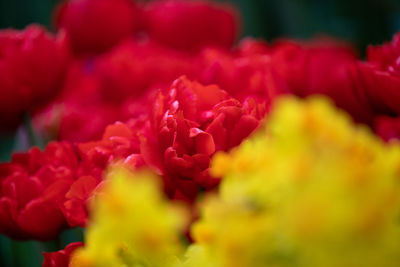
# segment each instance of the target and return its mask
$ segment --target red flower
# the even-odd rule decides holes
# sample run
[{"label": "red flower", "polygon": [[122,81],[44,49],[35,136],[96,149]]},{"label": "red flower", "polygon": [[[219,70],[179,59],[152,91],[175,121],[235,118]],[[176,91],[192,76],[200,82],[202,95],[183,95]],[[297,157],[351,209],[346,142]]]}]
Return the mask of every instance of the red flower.
[{"label": "red flower", "polygon": [[141,25],[141,15],[139,10],[131,0],[66,0],[58,10],[57,21],[59,28],[65,29],[68,35],[72,50],[76,53],[81,54],[88,54],[103,52],[109,49],[122,39],[129,36],[133,35],[135,31]]},{"label": "red flower", "polygon": [[367,55],[368,61],[366,62],[360,62],[359,66],[361,75],[363,80],[362,88],[368,94],[369,100],[373,107],[375,112],[382,114],[400,114],[400,89],[400,32],[393,37],[392,42],[377,46],[372,46],[368,47]]},{"label": "red flower", "polygon": [[168,1],[154,1],[147,6],[146,15],[149,36],[161,42],[174,48],[182,50],[195,51],[207,45],[218,46],[228,48],[232,46],[237,37],[239,31],[238,27],[239,23],[238,14],[232,6],[225,4],[217,4],[206,1],[192,1],[170,0]]},{"label": "red flower", "polygon": [[62,205],[62,210],[67,221],[70,226],[85,226],[88,217],[87,204],[88,199],[92,196],[95,189],[101,182],[104,171],[108,165],[114,162],[121,161],[134,167],[139,167],[145,164],[139,154],[139,141],[133,130],[125,124],[118,122],[107,127],[103,135],[102,140],[94,142],[82,143],[78,145],[81,160],[79,172],[80,178],[75,181],[65,195],[65,201]]},{"label": "red flower", "polygon": [[339,43],[333,40],[328,40],[321,39],[308,44],[301,44],[288,41],[278,43],[274,48],[274,52],[272,58],[272,67],[275,75],[285,82],[287,87],[286,92],[294,94],[301,97],[304,97],[315,94],[321,94],[329,97],[335,102],[337,106],[343,109],[349,113],[358,121],[367,123],[371,123],[372,119],[372,114],[365,93],[359,87],[359,81],[355,75],[356,57],[351,48],[344,44]]},{"label": "red flower", "polygon": [[202,51],[198,59],[200,77],[200,81],[205,84],[216,84],[236,98],[242,100],[246,98],[250,95],[264,99],[270,102],[280,91],[278,81],[272,77],[271,66],[271,56],[272,50],[265,42],[249,39],[245,39],[239,45],[238,49],[233,52],[219,49],[207,48]]},{"label": "red flower", "polygon": [[5,234],[13,238],[24,239],[35,239],[46,240],[54,238],[66,225],[64,217],[59,208],[59,204],[62,203],[65,194],[69,189],[76,177],[76,172],[78,165],[78,158],[72,146],[67,143],[54,143],[49,144],[42,153],[38,148],[33,148],[27,153],[14,154],[11,163],[2,163],[0,166],[0,232]]},{"label": "red flower", "polygon": [[43,131],[52,139],[64,140],[74,142],[84,142],[101,138],[103,131],[107,125],[116,121],[119,113],[118,107],[107,105],[99,95],[100,85],[99,79],[94,75],[91,61],[83,60],[75,60],[69,67],[61,94],[53,103],[35,115],[35,126]]},{"label": "red flower", "polygon": [[54,252],[48,253],[50,252],[45,252],[43,253],[44,257],[43,267],[67,267],[69,266],[70,258],[71,254],[78,248],[84,245],[83,244],[82,242],[76,242],[68,245],[64,249]]},{"label": "red flower", "polygon": [[68,55],[62,34],[55,37],[51,35],[39,26],[31,25],[22,31],[12,30],[8,30],[0,31],[0,92],[1,96],[0,101],[0,117],[2,124],[0,127],[5,127],[16,122],[23,112],[30,111],[39,105],[43,104],[56,94],[62,82],[64,73],[67,63]]},{"label": "red flower", "polygon": [[192,57],[176,50],[170,49],[154,42],[129,40],[122,43],[118,46],[108,53],[98,58],[95,65],[95,71],[101,83],[100,93],[105,100],[119,103],[129,98],[136,98],[142,95],[146,92],[153,86],[158,86],[169,85],[173,80],[182,75],[192,76],[194,69]]},{"label": "red flower", "polygon": [[148,107],[159,87],[167,86],[177,77],[183,74],[193,76],[195,66],[192,61],[192,56],[170,49],[152,42],[138,42],[131,39],[123,42],[107,53],[92,60],[76,60],[69,68],[63,90],[63,94],[49,107],[36,117],[36,125],[54,138],[76,142],[83,142],[100,139],[106,126],[116,121],[124,121],[147,113]]},{"label": "red flower", "polygon": [[68,191],[65,196],[65,202],[62,204],[61,209],[70,227],[78,226],[85,227],[87,222],[88,216],[87,202],[92,196],[97,186],[100,184],[101,180],[92,176],[82,176],[73,183]]},{"label": "red flower", "polygon": [[97,105],[93,103],[90,105],[85,106],[78,103],[68,102],[55,107],[56,109],[62,107],[62,112],[59,127],[58,140],[65,140],[73,142],[83,142],[93,140],[99,137],[106,126],[111,123],[117,120],[118,116],[118,110],[113,107],[105,105]]},{"label": "red flower", "polygon": [[399,117],[395,118],[384,116],[379,116],[375,118],[374,123],[374,129],[377,135],[378,135],[384,140],[388,142],[388,141],[395,140],[400,140],[400,119]]},{"label": "red flower", "polygon": [[257,127],[265,112],[264,108],[253,100],[247,100],[243,105],[215,85],[204,86],[196,82],[189,81],[183,76],[174,82],[169,91],[164,94],[160,93],[154,104],[154,108],[150,123],[141,140],[141,152],[146,163],[164,176],[166,191],[171,197],[193,200],[196,196],[199,189],[211,189],[218,183],[217,179],[211,178],[208,172],[211,157],[216,150],[228,150],[237,145]]},{"label": "red flower", "polygon": [[97,177],[101,178],[101,172],[111,163],[118,160],[124,160],[133,154],[139,153],[140,145],[136,132],[127,125],[120,122],[116,122],[105,129],[102,139],[98,141],[77,144],[81,159],[81,167],[88,171],[84,174],[92,174]]}]

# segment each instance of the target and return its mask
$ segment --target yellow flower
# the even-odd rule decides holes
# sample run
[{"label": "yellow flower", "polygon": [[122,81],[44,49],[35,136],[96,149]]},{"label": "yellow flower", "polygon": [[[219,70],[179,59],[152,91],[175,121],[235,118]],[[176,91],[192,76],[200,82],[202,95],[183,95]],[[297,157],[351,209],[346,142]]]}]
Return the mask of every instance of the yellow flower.
[{"label": "yellow flower", "polygon": [[302,101],[292,98],[285,98],[277,103],[264,128],[229,153],[219,152],[213,159],[211,171],[215,176],[223,176],[219,195],[209,198],[202,208],[202,217],[191,229],[196,243],[188,250],[186,266],[201,266],[206,261],[211,266],[349,266],[400,266],[400,187],[399,183],[400,151],[398,146],[384,144],[365,127],[355,126],[347,115],[337,110],[326,100],[318,97]]},{"label": "yellow flower", "polygon": [[94,266],[98,267],[107,266],[175,266],[180,263],[178,257],[182,256],[184,248],[179,239],[185,225],[187,216],[182,208],[170,203],[162,197],[161,189],[154,175],[144,172],[131,173],[127,170],[120,167],[115,169],[110,173],[103,190],[95,197],[91,210],[91,221],[88,227],[85,239],[85,247],[78,250],[73,256],[71,262],[72,266]]}]

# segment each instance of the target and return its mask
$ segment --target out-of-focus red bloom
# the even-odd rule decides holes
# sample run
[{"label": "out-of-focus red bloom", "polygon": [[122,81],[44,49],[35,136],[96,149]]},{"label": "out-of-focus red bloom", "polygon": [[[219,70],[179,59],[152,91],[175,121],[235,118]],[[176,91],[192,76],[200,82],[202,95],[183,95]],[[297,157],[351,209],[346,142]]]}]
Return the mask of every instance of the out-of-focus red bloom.
[{"label": "out-of-focus red bloom", "polygon": [[87,206],[86,205],[88,200],[92,195],[95,189],[102,180],[103,172],[109,164],[119,161],[123,162],[135,168],[140,167],[145,164],[139,153],[139,140],[133,129],[122,123],[118,122],[107,127],[103,135],[102,140],[98,141],[78,144],[81,161],[79,172],[79,178],[74,182],[65,196],[65,201],[62,206],[62,210],[67,221],[70,226],[85,226],[88,216]]},{"label": "out-of-focus red bloom", "polygon": [[120,122],[116,122],[106,128],[103,137],[100,141],[96,141],[78,144],[78,148],[82,162],[81,163],[81,167],[85,170],[84,174],[90,174],[100,178],[103,170],[111,163],[120,160],[124,160],[133,154],[138,154],[140,149],[140,142],[135,129],[130,128],[128,125]]},{"label": "out-of-focus red bloom", "polygon": [[193,200],[197,195],[199,189],[211,189],[218,183],[217,179],[211,178],[208,172],[211,157],[216,150],[227,150],[237,145],[255,129],[265,114],[265,107],[250,99],[243,104],[231,97],[216,85],[204,86],[196,82],[189,81],[184,76],[174,82],[169,91],[164,94],[160,93],[154,104],[152,117],[147,129],[141,139],[141,153],[146,163],[158,172],[163,175],[167,194],[175,198]]},{"label": "out-of-focus red bloom", "polygon": [[71,254],[78,248],[84,245],[83,244],[82,242],[76,242],[68,245],[63,249],[55,252],[50,253],[46,252],[43,253],[44,257],[43,267],[67,267],[69,266],[70,258]]},{"label": "out-of-focus red bloom", "polygon": [[86,106],[71,102],[61,106],[63,107],[62,120],[61,118],[58,139],[61,140],[66,140],[74,142],[82,142],[96,139],[108,124],[113,123],[117,118],[117,111],[112,107],[105,105],[94,105],[94,104]]},{"label": "out-of-focus red bloom", "polygon": [[393,37],[392,42],[381,45],[368,47],[367,54],[367,62],[360,62],[359,65],[360,72],[363,79],[362,88],[368,95],[369,100],[373,107],[376,113],[385,114],[400,114],[400,32]]},{"label": "out-of-focus red bloom", "polygon": [[132,0],[66,0],[58,10],[56,21],[59,28],[66,30],[73,51],[78,54],[90,54],[103,52],[109,49],[124,38],[134,34],[135,30],[139,28],[141,24],[141,12],[139,8],[135,6]]},{"label": "out-of-focus red bloom", "polygon": [[335,102],[337,106],[345,110],[351,114],[356,121],[368,123],[372,123],[372,114],[365,93],[359,89],[359,81],[354,74],[357,59],[352,49],[346,45],[333,40],[329,40],[320,39],[307,44],[302,44],[289,41],[284,41],[277,44],[274,48],[274,52],[272,58],[272,67],[275,74],[286,82],[287,88],[285,89],[287,93],[291,93],[301,97],[304,97],[315,94],[321,94],[329,97]]},{"label": "out-of-focus red bloom", "polygon": [[96,188],[100,184],[101,180],[92,176],[82,176],[73,183],[68,191],[65,196],[66,200],[62,205],[61,208],[66,219],[69,225],[72,227],[78,226],[85,227],[88,218],[88,214],[87,205],[88,199],[90,199]]},{"label": "out-of-focus red bloom", "polygon": [[395,140],[400,140],[400,118],[398,117],[396,118],[384,116],[379,116],[375,118],[374,123],[374,129],[377,135],[378,135],[384,140],[388,142],[388,141]]},{"label": "out-of-focus red bloom", "polygon": [[169,0],[167,1],[154,1],[147,6],[146,14],[147,28],[150,38],[153,38],[165,44],[177,49],[189,51],[195,51],[207,45],[229,48],[232,46],[238,35],[239,29],[239,19],[238,12],[231,6],[227,4],[217,4],[206,1],[195,1]]},{"label": "out-of-focus red bloom", "polygon": [[157,91],[161,88],[169,86],[173,80],[183,74],[190,77],[194,76],[196,66],[193,63],[192,56],[149,41],[138,42],[131,39],[123,42],[107,53],[91,60],[87,59],[76,60],[70,65],[64,86],[62,95],[51,105],[36,116],[36,125],[40,128],[45,130],[49,135],[59,139],[75,142],[83,142],[100,139],[106,126],[116,121],[126,121],[133,117],[137,117],[148,112],[148,107]]},{"label": "out-of-focus red bloom", "polygon": [[243,57],[247,56],[260,55],[267,55],[271,53],[272,51],[272,47],[264,41],[262,39],[260,40],[255,39],[247,37],[242,40],[239,45],[237,49],[237,53],[238,55]]},{"label": "out-of-focus red bloom", "polygon": [[271,66],[271,57],[272,49],[264,42],[250,39],[246,39],[241,42],[236,50],[232,51],[210,48],[203,49],[198,58],[199,74],[200,81],[205,84],[216,84],[236,98],[242,100],[246,98],[250,95],[264,99],[270,102],[283,90],[280,88],[279,79],[272,77]]},{"label": "out-of-focus red bloom", "polygon": [[99,93],[101,87],[101,83],[93,71],[93,62],[88,60],[77,60],[72,63],[69,68],[66,77],[62,93],[54,102],[35,116],[35,123],[38,128],[44,130],[50,138],[75,142],[83,142],[100,139],[106,126],[118,120],[119,108],[104,102]]},{"label": "out-of-focus red bloom", "polygon": [[74,149],[69,143],[58,143],[54,142],[49,144],[43,152],[37,148],[33,148],[27,153],[14,154],[11,163],[2,163],[0,166],[0,232],[13,238],[22,239],[33,239],[46,240],[54,238],[66,225],[64,217],[58,206],[64,201],[64,196],[76,178],[76,173],[78,166],[78,158]]},{"label": "out-of-focus red bloom", "polygon": [[0,118],[2,123],[0,128],[6,128],[8,125],[17,123],[22,113],[31,110],[47,101],[57,93],[62,82],[68,59],[68,53],[63,35],[53,36],[45,31],[42,27],[35,25],[31,25],[22,31],[12,30],[6,30],[0,31]]},{"label": "out-of-focus red bloom", "polygon": [[128,40],[101,57],[96,62],[95,71],[101,83],[100,93],[106,101],[120,102],[129,98],[136,98],[141,95],[153,86],[168,86],[173,80],[182,75],[192,76],[194,69],[192,57],[176,50],[171,49],[150,41],[140,41]]}]

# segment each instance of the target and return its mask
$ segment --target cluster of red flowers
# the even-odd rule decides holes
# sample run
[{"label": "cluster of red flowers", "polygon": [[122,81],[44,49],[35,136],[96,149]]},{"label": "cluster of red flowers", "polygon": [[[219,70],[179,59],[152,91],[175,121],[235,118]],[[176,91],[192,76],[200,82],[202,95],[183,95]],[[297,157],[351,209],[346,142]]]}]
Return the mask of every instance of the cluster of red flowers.
[{"label": "cluster of red flowers", "polygon": [[65,41],[65,34],[59,33],[56,37],[48,33],[40,26],[33,25],[28,27],[22,32],[14,30],[5,30],[0,32],[0,117],[1,121],[0,130],[4,131],[17,126],[24,112],[32,110],[45,103],[58,92],[56,89],[62,85],[63,78],[67,68],[69,53]]},{"label": "cluster of red flowers", "polygon": [[[283,94],[293,94],[303,98],[314,93],[328,96],[358,122],[367,124],[386,140],[400,137],[400,90],[400,34],[391,43],[369,48],[367,61],[360,61],[353,50],[348,44],[326,38],[319,38],[306,43],[284,40],[269,44],[261,40],[245,39],[236,44],[240,30],[240,17],[232,6],[202,1],[171,0],[136,3],[130,0],[69,0],[61,4],[55,13],[56,35],[52,35],[39,26],[30,26],[22,31],[7,30],[0,32],[0,116],[3,130],[15,126],[26,112],[33,114],[36,127],[57,141],[48,144],[43,152],[34,147],[27,153],[14,154],[11,162],[0,164],[0,232],[14,238],[48,240],[53,238],[67,227],[84,226],[88,217],[86,204],[102,180],[103,174],[109,164],[120,161],[136,168],[144,166],[151,168],[163,177],[165,192],[170,198],[193,202],[202,190],[213,190],[219,181],[209,176],[210,157],[217,151],[226,151],[238,145],[258,127],[276,97]],[[63,266],[73,246],[56,254],[47,254],[45,266]]]}]

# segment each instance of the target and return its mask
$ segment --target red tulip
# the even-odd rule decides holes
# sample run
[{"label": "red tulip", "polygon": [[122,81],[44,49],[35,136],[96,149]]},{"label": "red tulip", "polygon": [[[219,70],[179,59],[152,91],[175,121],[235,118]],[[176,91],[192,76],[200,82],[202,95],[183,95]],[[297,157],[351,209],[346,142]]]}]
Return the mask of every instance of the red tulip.
[{"label": "red tulip", "polygon": [[174,198],[193,200],[200,189],[211,189],[218,183],[218,179],[210,177],[208,171],[211,157],[216,150],[227,150],[237,145],[255,129],[265,114],[265,108],[253,100],[249,100],[242,104],[214,85],[204,86],[196,82],[192,82],[182,76],[174,82],[169,91],[164,94],[160,93],[154,104],[153,113],[147,128],[141,138],[141,153],[146,163],[163,176],[167,193]]},{"label": "red tulip", "polygon": [[101,83],[100,93],[104,100],[110,102],[119,103],[129,98],[137,98],[147,92],[151,87],[169,85],[173,80],[182,75],[193,76],[194,68],[192,61],[192,57],[184,53],[166,47],[154,42],[129,40],[122,43],[106,54],[98,58],[95,65],[96,74]]},{"label": "red tulip", "polygon": [[108,126],[105,131],[101,140],[92,142],[77,144],[81,159],[79,171],[79,178],[70,187],[65,196],[65,200],[62,206],[62,211],[70,227],[79,226],[85,227],[88,217],[87,202],[91,197],[97,186],[101,183],[104,172],[108,166],[114,162],[121,161],[136,168],[145,165],[139,154],[139,141],[133,130],[125,124],[119,122]]},{"label": "red tulip", "polygon": [[374,125],[374,129],[377,135],[378,135],[384,140],[388,142],[388,141],[395,140],[400,140],[400,118],[398,117],[395,118],[391,117],[383,116],[379,116],[375,118]]},{"label": "red tulip", "polygon": [[141,15],[139,9],[134,4],[132,0],[66,0],[58,10],[57,19],[58,27],[66,30],[73,51],[78,54],[91,54],[103,52],[109,49],[125,37],[132,36],[139,27],[141,23]]},{"label": "red tulip", "polygon": [[351,114],[356,121],[368,123],[372,123],[372,113],[366,96],[364,91],[360,90],[359,85],[360,82],[354,74],[357,59],[352,49],[345,45],[329,39],[326,40],[322,39],[307,44],[303,44],[287,41],[279,43],[274,47],[274,51],[272,59],[272,67],[275,74],[287,84],[287,92],[302,97],[317,94],[328,96],[334,101],[336,105]]},{"label": "red tulip", "polygon": [[367,62],[360,62],[359,65],[360,72],[362,79],[362,89],[367,93],[368,98],[376,113],[383,114],[396,115],[400,114],[400,89],[400,33],[394,36],[392,42],[377,46],[372,46],[368,47],[367,56]]},{"label": "red tulip", "polygon": [[58,93],[63,80],[64,73],[66,68],[68,57],[63,35],[53,36],[45,31],[41,26],[31,25],[22,31],[12,30],[6,30],[0,31],[0,92],[1,96],[0,101],[0,118],[2,122],[1,128],[7,128],[7,126],[14,126],[24,112],[31,111],[35,108],[45,103]]},{"label": "red tulip", "polygon": [[189,51],[196,51],[207,45],[229,48],[232,46],[238,35],[239,29],[239,23],[238,12],[231,6],[227,4],[217,4],[206,1],[195,1],[169,0],[167,1],[155,1],[149,4],[145,13],[147,24],[147,28],[149,36],[167,45],[177,49]]},{"label": "red tulip", "polygon": [[64,201],[64,196],[76,178],[76,173],[78,166],[78,159],[74,149],[69,143],[54,143],[49,144],[43,152],[37,148],[33,148],[27,153],[14,154],[11,163],[2,163],[0,166],[0,232],[13,238],[22,239],[33,239],[46,240],[53,239],[62,229],[66,227],[66,223],[59,206]]},{"label": "red tulip", "polygon": [[241,42],[236,50],[232,51],[228,51],[220,49],[208,48],[203,49],[198,58],[199,74],[200,81],[205,84],[216,84],[233,96],[239,100],[243,100],[251,95],[265,100],[269,103],[282,91],[281,86],[271,71],[271,56],[272,50],[265,42],[248,39],[246,39]]}]

